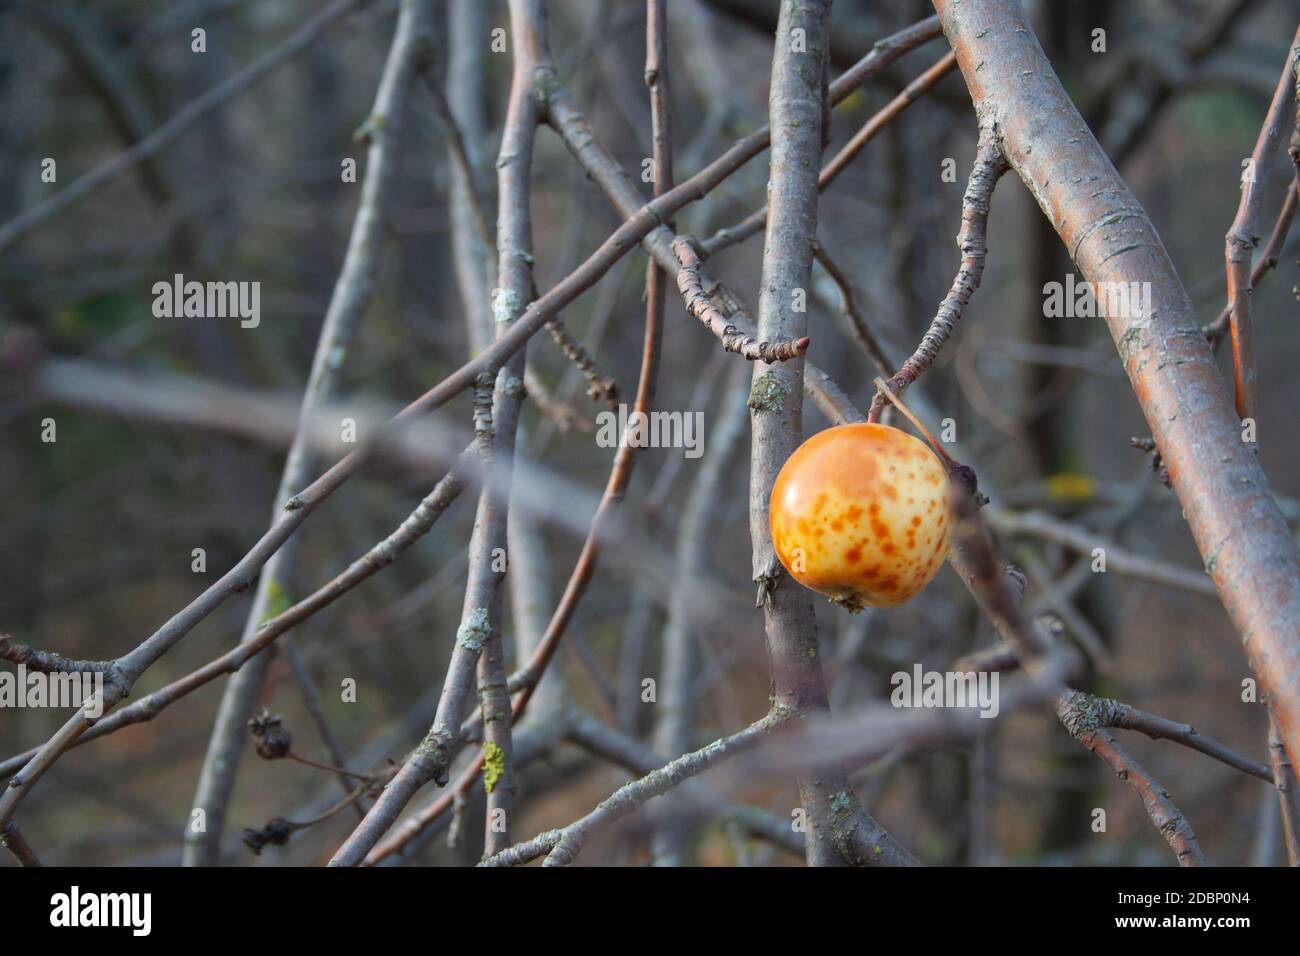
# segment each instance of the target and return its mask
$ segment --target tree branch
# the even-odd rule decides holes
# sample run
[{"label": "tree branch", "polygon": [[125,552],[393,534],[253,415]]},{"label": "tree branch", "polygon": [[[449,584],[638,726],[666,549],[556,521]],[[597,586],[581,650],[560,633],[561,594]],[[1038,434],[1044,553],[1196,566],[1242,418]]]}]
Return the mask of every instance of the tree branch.
[{"label": "tree branch", "polygon": [[[992,194],[997,182],[1009,167],[1002,150],[996,125],[986,121],[981,121],[975,161],[962,202],[962,223],[956,238],[961,255],[961,264],[951,287],[916,350],[889,380],[889,387],[899,394],[929,368],[950,336],[982,278],[987,250],[987,224]],[[867,415],[869,421],[877,422],[885,402],[884,394],[876,394]]]},{"label": "tree branch", "polygon": [[[307,385],[303,395],[301,416],[304,423],[318,405],[331,401],[340,386],[345,359],[351,349],[361,319],[369,305],[396,184],[409,96],[417,69],[431,51],[431,7],[427,0],[403,4],[373,106],[365,126],[369,140],[366,174],[344,261],[320,332]],[[187,826],[184,865],[211,865],[217,863],[226,814],[245,741],[244,728],[255,707],[270,660],[256,657],[231,680],[223,694],[192,805],[204,809],[206,825],[201,831]],[[276,591],[289,587],[297,557],[294,542],[287,542],[264,566],[240,641],[253,640]],[[319,460],[312,456],[306,429],[301,426],[287,457],[275,499],[274,524],[280,512],[278,506],[304,484],[319,467]]]},{"label": "tree branch", "polygon": [[1258,241],[1257,231],[1263,190],[1268,182],[1287,120],[1292,119],[1291,110],[1295,95],[1297,58],[1300,54],[1300,29],[1297,30],[1246,170],[1241,178],[1241,196],[1237,212],[1225,238],[1225,260],[1234,369],[1235,398],[1238,417],[1244,420],[1256,418],[1256,376],[1253,320],[1251,306],[1251,258]]},{"label": "tree branch", "polygon": [[[823,167],[818,177],[818,189],[823,192],[833,182],[872,139],[909,106],[918,100],[955,67],[955,57],[950,51],[920,76],[907,85],[903,91],[869,119],[832,160]],[[756,210],[737,224],[720,229],[708,239],[700,244],[706,254],[711,255],[737,244],[762,231],[767,223],[767,206]]]},{"label": "tree branch", "polygon": [[684,755],[618,790],[584,817],[562,829],[546,831],[529,841],[513,846],[483,861],[483,867],[515,866],[530,862],[545,854],[544,866],[564,866],[573,862],[587,840],[597,831],[634,812],[649,800],[666,792],[722,761],[752,747],[767,733],[789,720],[791,715],[778,706],[763,718],[736,734],[715,741],[702,749]]},{"label": "tree branch", "polygon": [[1139,795],[1153,823],[1174,851],[1180,865],[1186,867],[1206,865],[1206,861],[1190,825],[1164,789],[1150,775],[1118,742],[1093,711],[1099,700],[1072,690],[1061,695],[1057,702],[1057,713],[1062,723],[1073,738],[1096,755]]},{"label": "tree branch", "polygon": [[[809,290],[816,233],[819,161],[822,147],[822,84],[829,44],[829,0],[782,6],[776,32],[769,107],[773,132],[767,227],[760,288],[758,334],[763,339],[802,339],[807,328],[806,312],[795,310],[796,294]],[[797,360],[776,365],[755,364],[751,394],[750,534],[753,547],[752,575],[764,613],[774,706],[788,710],[795,720],[829,712],[811,593],[792,585],[774,554],[769,517],[769,499],[779,470],[802,439],[803,362]],[[864,812],[843,771],[837,769],[814,775],[803,774],[796,778],[808,824],[807,860],[813,866],[865,863],[913,864],[917,861]],[[863,838],[888,850],[865,856],[849,851],[862,829],[871,831]]]},{"label": "tree branch", "polygon": [[1018,4],[1010,0],[985,0],[978,5],[934,0],[982,122],[996,124],[1007,157],[1063,239],[1085,278],[1094,284],[1149,283],[1152,315],[1105,317],[1202,556],[1244,644],[1253,669],[1275,704],[1279,728],[1293,763],[1300,752],[1300,569],[1294,544],[1252,448],[1241,441],[1240,424],[1175,269],[1147,215],[1122,182],[1058,82]]},{"label": "tree branch", "polygon": [[1289,759],[1274,721],[1270,720],[1268,746],[1272,771],[1271,779],[1276,789],[1280,806],[1283,835],[1289,864],[1294,867],[1300,866],[1300,789],[1294,768]]}]

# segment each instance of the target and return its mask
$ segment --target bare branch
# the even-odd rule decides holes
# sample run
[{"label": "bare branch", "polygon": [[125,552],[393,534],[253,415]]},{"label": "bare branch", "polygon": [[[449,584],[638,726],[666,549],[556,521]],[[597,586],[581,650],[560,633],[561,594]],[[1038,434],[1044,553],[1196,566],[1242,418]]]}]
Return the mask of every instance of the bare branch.
[{"label": "bare branch", "polygon": [[44,651],[13,641],[12,636],[6,633],[0,633],[0,659],[5,660],[17,666],[23,666],[32,671],[44,673],[87,673],[102,672],[111,668],[113,662],[70,659],[53,651]]},{"label": "bare branch", "polygon": [[[802,340],[807,324],[806,313],[791,307],[797,291],[810,288],[818,199],[817,172],[822,145],[822,82],[829,45],[829,2],[782,5],[776,33],[769,106],[773,132],[767,232],[763,256],[758,331],[760,338]],[[829,711],[810,591],[794,587],[774,554],[768,506],[778,472],[802,439],[803,362],[797,360],[776,365],[755,364],[751,394],[751,459],[749,508],[753,579],[764,614],[775,707],[787,709],[797,720]],[[916,860],[864,812],[843,771],[833,770],[798,777],[797,781],[809,828],[807,858],[811,866],[831,866],[846,863],[914,864]],[[860,838],[882,848],[878,854],[850,852]],[[797,32],[803,43],[792,42]]]},{"label": "bare branch", "polygon": [[1107,539],[1044,512],[1013,512],[990,505],[988,512],[990,523],[1004,533],[1039,537],[1064,545],[1071,550],[1087,555],[1099,548],[1105,551],[1106,567],[1139,580],[1187,591],[1217,600],[1218,594],[1212,581],[1201,571],[1179,566],[1156,557],[1133,552]]},{"label": "bare branch", "polygon": [[[1251,271],[1249,288],[1252,292],[1266,274],[1276,267],[1292,223],[1300,195],[1300,179],[1293,182],[1288,190],[1267,242]],[[1229,330],[1233,304],[1229,300],[1216,318],[1202,329],[1216,352]]]},{"label": "bare branch", "polygon": [[688,312],[704,324],[722,343],[725,351],[736,353],[749,360],[770,363],[782,362],[803,356],[811,341],[807,336],[774,342],[760,341],[742,332],[715,308],[703,288],[699,274],[701,262],[695,246],[688,237],[678,237],[671,245],[680,265],[677,275],[677,283]]},{"label": "bare branch", "polygon": [[[1001,146],[996,124],[981,123],[975,161],[962,202],[962,223],[957,236],[957,243],[961,253],[961,264],[951,287],[916,350],[889,381],[890,388],[899,394],[929,368],[950,336],[982,278],[987,250],[987,224],[992,194],[999,178],[1010,168]],[[869,421],[877,421],[885,401],[883,394],[877,394],[867,415]]]},{"label": "bare branch", "polygon": [[1110,284],[1150,283],[1151,315],[1106,315],[1106,320],[1206,566],[1242,639],[1249,659],[1263,689],[1275,703],[1275,716],[1293,764],[1300,753],[1300,566],[1293,541],[1258,462],[1254,447],[1241,441],[1241,425],[1175,269],[1148,216],[1120,179],[1053,73],[1020,6],[1012,0],[984,0],[978,5],[934,0],[982,122],[996,124],[1006,156],[1062,238],[1086,280],[1103,289]]},{"label": "bare branch", "polygon": [[[483,489],[469,549],[469,570],[461,619],[433,725],[361,823],[334,855],[330,865],[357,865],[387,831],[415,792],[431,780],[443,785],[477,675],[485,705],[484,717],[499,717],[489,723],[484,745],[501,774],[501,788],[489,787],[488,845],[509,837],[509,814],[514,791],[508,698],[505,688],[503,653],[498,648],[483,657],[486,647],[501,640],[501,583],[505,572],[498,569],[496,555],[506,552],[509,485],[502,490]],[[510,7],[514,59],[508,111],[497,165],[499,201],[498,274],[501,287],[493,304],[498,345],[516,325],[533,290],[530,182],[534,139],[541,114],[534,73],[542,42],[545,16],[541,0],[512,0]],[[523,388],[524,355],[523,342],[496,376],[495,435],[482,444],[482,452],[509,476]],[[507,825],[503,835],[496,830],[493,810],[499,810]]]},{"label": "bare branch", "polygon": [[[792,827],[790,820],[746,804],[732,802],[699,781],[687,780],[677,787],[673,796],[685,804],[686,811],[694,816],[722,817],[736,820],[750,833],[799,856],[804,856],[805,838]],[[569,739],[590,752],[613,762],[638,775],[645,776],[663,767],[669,761],[645,745],[585,713],[573,713],[570,718]]]},{"label": "bare branch", "polygon": [[1300,866],[1300,789],[1294,768],[1289,759],[1274,721],[1270,720],[1268,743],[1272,772],[1271,779],[1276,789],[1280,807],[1283,836],[1289,863],[1293,867]]},{"label": "bare branch", "polygon": [[1153,823],[1174,851],[1180,865],[1186,867],[1206,865],[1206,860],[1190,825],[1164,789],[1150,775],[1118,742],[1093,711],[1098,699],[1076,691],[1067,691],[1057,700],[1057,713],[1070,735],[1114,770],[1118,777],[1125,782],[1139,795]]},{"label": "bare branch", "polygon": [[[431,7],[423,0],[402,6],[380,83],[366,127],[369,132],[368,165],[345,256],[322,327],[301,405],[304,422],[318,404],[330,401],[340,386],[345,359],[351,349],[361,319],[369,305],[395,188],[409,96],[417,69],[431,51]],[[265,679],[268,660],[260,657],[241,669],[225,688],[192,805],[206,810],[204,829],[186,828],[185,865],[211,865],[217,862],[226,813],[244,745],[244,729]],[[292,540],[267,560],[240,640],[254,640],[259,623],[267,616],[273,593],[291,579],[297,556]],[[305,483],[320,465],[312,454],[305,429],[301,429],[288,455],[276,495],[273,524],[280,513],[279,505]]]},{"label": "bare branch", "polygon": [[1253,320],[1251,306],[1251,258],[1258,241],[1257,233],[1263,190],[1268,181],[1287,120],[1292,118],[1291,109],[1295,95],[1297,58],[1300,54],[1300,29],[1297,29],[1264,122],[1241,180],[1241,197],[1237,212],[1225,238],[1225,258],[1233,356],[1236,409],[1239,419],[1255,419],[1256,377]]},{"label": "bare branch", "polygon": [[888,360],[882,347],[862,315],[857,305],[852,282],[831,257],[821,242],[817,241],[814,246],[814,254],[815,258],[835,284],[841,296],[842,310],[848,318],[854,334],[881,374],[888,376],[892,371],[894,366]]},{"label": "bare branch", "polygon": [[717,740],[702,749],[684,755],[618,790],[584,817],[563,829],[547,831],[525,843],[518,844],[485,860],[483,866],[515,866],[530,862],[545,854],[544,866],[564,866],[572,863],[586,841],[595,832],[634,812],[651,799],[664,793],[722,761],[753,746],[767,733],[791,719],[791,714],[777,707],[763,718],[738,733]]}]

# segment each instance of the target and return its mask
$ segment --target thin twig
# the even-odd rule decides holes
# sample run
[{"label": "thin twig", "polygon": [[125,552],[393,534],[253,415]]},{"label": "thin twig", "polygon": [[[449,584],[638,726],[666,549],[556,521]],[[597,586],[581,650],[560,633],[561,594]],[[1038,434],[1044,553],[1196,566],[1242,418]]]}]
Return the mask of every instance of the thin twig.
[{"label": "thin twig", "polygon": [[[833,182],[872,139],[909,106],[918,100],[956,66],[955,55],[950,51],[920,76],[907,85],[904,90],[870,118],[833,159],[826,163],[819,174],[818,189],[823,192]],[[763,206],[735,225],[721,229],[700,244],[706,254],[711,255],[742,242],[764,230],[767,220],[767,207]]]},{"label": "thin twig", "polygon": [[[1276,267],[1279,260],[1296,211],[1300,194],[1300,179],[1295,179],[1290,185],[1265,247],[1256,261],[1251,272],[1250,285],[1252,292],[1266,274]],[[1214,320],[1202,329],[1216,352],[1229,331],[1233,305],[1229,301]]]},{"label": "thin twig", "polygon": [[1292,867],[1300,866],[1300,788],[1295,771],[1287,754],[1275,722],[1270,719],[1268,742],[1273,782],[1276,789],[1280,807],[1283,836],[1289,863]]},{"label": "thin twig", "polygon": [[[961,255],[961,264],[951,287],[916,350],[890,380],[890,387],[899,394],[929,368],[950,336],[982,278],[987,250],[987,225],[991,198],[998,180],[1010,167],[998,138],[996,127],[992,123],[981,124],[974,165],[962,202],[962,223],[956,238]],[[873,399],[867,420],[877,422],[885,401],[883,394],[879,394]]]},{"label": "thin twig", "polygon": [[1013,512],[990,505],[989,522],[1001,532],[1016,535],[1028,535],[1052,541],[1081,554],[1090,555],[1099,549],[1104,552],[1105,568],[1137,579],[1201,595],[1217,601],[1218,594],[1211,580],[1200,570],[1182,567],[1153,556],[1135,553],[1105,538],[1044,512]]},{"label": "thin twig", "polygon": [[[214,680],[237,671],[250,659],[292,628],[329,605],[368,578],[395,561],[398,555],[430,530],[435,522],[466,486],[467,463],[475,452],[472,446],[465,450],[457,464],[435,487],[397,529],[350,564],[346,570],[305,598],[260,625],[253,641],[243,642],[196,670],[102,718],[76,740],[75,747],[107,735],[127,726],[152,720],[167,707]],[[12,773],[37,754],[39,750],[31,750],[0,763],[0,778]]]},{"label": "thin twig", "polygon": [[1206,861],[1192,828],[1182,813],[1172,801],[1167,791],[1124,749],[1095,712],[1096,698],[1071,690],[1061,695],[1057,702],[1057,712],[1061,722],[1073,738],[1104,762],[1139,795],[1152,822],[1169,844],[1181,867],[1204,866]]},{"label": "thin twig", "polygon": [[[364,126],[369,143],[366,174],[344,259],[318,339],[309,378],[301,401],[304,421],[319,404],[332,400],[342,381],[345,362],[370,301],[397,180],[409,95],[416,72],[432,47],[432,9],[427,0],[402,6],[372,110]],[[187,866],[216,864],[226,811],[232,793],[244,742],[244,729],[265,679],[269,659],[256,658],[229,682],[222,697],[192,805],[206,809],[206,825],[203,829],[187,828],[183,861]],[[292,577],[297,548],[291,543],[271,557],[263,569],[240,640],[252,641],[276,594]],[[305,428],[300,430],[288,455],[276,495],[272,524],[278,519],[279,506],[320,467],[312,454]]]},{"label": "thin twig", "polygon": [[835,284],[841,296],[842,311],[849,318],[853,333],[881,374],[887,376],[891,374],[894,367],[888,359],[882,347],[867,323],[858,306],[852,282],[847,275],[834,261],[820,241],[814,243],[814,257]]},{"label": "thin twig", "polygon": [[587,394],[591,400],[605,403],[617,408],[621,394],[620,386],[616,380],[605,373],[582,345],[568,330],[562,321],[557,317],[546,324],[548,333],[564,355],[582,374],[588,383]]},{"label": "thin twig", "polygon": [[704,290],[699,273],[701,259],[696,244],[688,237],[678,237],[672,244],[680,266],[677,275],[677,284],[688,312],[702,323],[722,344],[725,351],[738,354],[750,361],[762,361],[766,363],[784,362],[800,357],[807,351],[811,340],[806,336],[772,342],[760,341],[738,329],[713,305],[708,294]]},{"label": "thin twig", "polygon": [[634,812],[651,799],[664,793],[722,761],[753,746],[767,733],[791,719],[790,712],[776,708],[763,718],[738,733],[717,740],[702,749],[684,755],[618,790],[587,815],[562,829],[547,831],[529,841],[511,847],[485,860],[483,866],[515,866],[530,862],[546,854],[545,866],[564,866],[573,862],[587,840],[597,831]]},{"label": "thin twig", "polygon": [[1241,181],[1241,196],[1236,214],[1225,237],[1225,262],[1233,355],[1236,409],[1240,419],[1254,419],[1256,404],[1256,365],[1254,351],[1254,333],[1251,303],[1251,257],[1258,240],[1257,232],[1263,191],[1268,181],[1295,95],[1295,71],[1300,49],[1300,28],[1297,28],[1263,124]]},{"label": "thin twig", "polygon": [[[700,781],[683,781],[677,791],[693,815],[705,812],[714,817],[735,820],[748,832],[801,857],[805,854],[806,842],[802,833],[796,831],[787,819],[743,803],[734,803]],[[636,775],[645,776],[663,767],[670,761],[637,740],[585,713],[574,712],[569,715],[568,739],[589,752],[619,765]]]}]

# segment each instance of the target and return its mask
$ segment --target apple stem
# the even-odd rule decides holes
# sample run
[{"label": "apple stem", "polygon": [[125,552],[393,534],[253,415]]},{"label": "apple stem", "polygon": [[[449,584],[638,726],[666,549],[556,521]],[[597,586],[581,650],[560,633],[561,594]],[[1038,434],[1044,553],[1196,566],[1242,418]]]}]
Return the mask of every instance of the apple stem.
[{"label": "apple stem", "polygon": [[906,405],[883,378],[875,377],[874,382],[878,392],[882,395],[902,413],[922,435],[942,461],[946,469],[950,474],[958,464],[947,452],[920,420]]}]

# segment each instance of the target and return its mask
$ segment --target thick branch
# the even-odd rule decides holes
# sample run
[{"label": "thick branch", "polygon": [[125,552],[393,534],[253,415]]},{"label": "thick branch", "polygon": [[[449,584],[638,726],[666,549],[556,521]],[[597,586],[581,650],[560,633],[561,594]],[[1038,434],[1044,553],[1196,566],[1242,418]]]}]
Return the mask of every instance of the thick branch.
[{"label": "thick branch", "polygon": [[[794,308],[795,297],[809,289],[817,220],[818,170],[822,146],[822,82],[829,43],[830,1],[782,5],[776,33],[769,107],[773,133],[767,228],[763,257],[758,326],[759,338],[801,340],[807,328],[807,314]],[[775,477],[802,439],[803,361],[797,360],[776,365],[756,364],[750,401],[752,437],[749,506],[753,577],[764,612],[774,704],[800,719],[829,712],[811,593],[790,583],[773,550],[768,508]],[[914,862],[863,810],[843,771],[831,770],[822,774],[804,774],[796,778],[809,827],[807,857],[810,866],[833,866],[845,863]],[[869,842],[889,846],[891,852],[865,855],[850,851],[861,828],[870,828]]]},{"label": "thick branch", "polygon": [[1276,718],[1293,764],[1300,753],[1300,572],[1295,547],[1252,448],[1241,441],[1241,426],[1182,284],[1149,218],[1116,173],[1055,76],[1015,0],[983,0],[978,4],[936,0],[936,6],[983,124],[996,123],[1006,155],[1064,241],[1086,280],[1103,289],[1110,284],[1149,283],[1151,314],[1105,316],[1204,561],[1243,640],[1249,660],[1274,705]]}]

